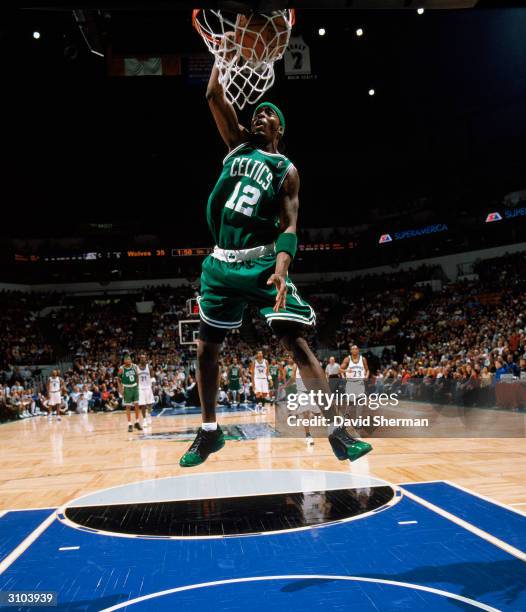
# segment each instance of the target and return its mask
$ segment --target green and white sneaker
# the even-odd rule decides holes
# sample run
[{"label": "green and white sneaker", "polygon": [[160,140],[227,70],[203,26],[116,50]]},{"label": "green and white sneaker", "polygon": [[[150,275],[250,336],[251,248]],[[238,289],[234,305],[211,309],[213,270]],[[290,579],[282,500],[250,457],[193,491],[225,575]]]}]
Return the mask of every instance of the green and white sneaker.
[{"label": "green and white sneaker", "polygon": [[225,444],[224,434],[219,426],[213,431],[206,431],[200,428],[194,441],[190,447],[181,458],[179,463],[181,467],[193,467],[199,465],[205,461],[211,453],[219,451]]},{"label": "green and white sneaker", "polygon": [[358,459],[373,450],[372,445],[362,440],[355,439],[350,436],[344,427],[339,427],[332,432],[328,438],[335,456],[342,461],[348,459],[352,462]]}]

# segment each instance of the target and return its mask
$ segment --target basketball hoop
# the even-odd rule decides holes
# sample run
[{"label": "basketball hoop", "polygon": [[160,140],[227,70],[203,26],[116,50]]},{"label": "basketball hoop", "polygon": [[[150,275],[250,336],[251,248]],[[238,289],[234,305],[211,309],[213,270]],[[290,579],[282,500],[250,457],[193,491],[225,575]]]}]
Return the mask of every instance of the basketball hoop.
[{"label": "basketball hoop", "polygon": [[274,63],[282,58],[289,41],[292,27],[295,22],[295,11],[291,9],[273,11],[269,13],[233,14],[224,13],[219,10],[205,9],[194,9],[192,17],[193,26],[202,37],[209,50],[215,57],[215,64],[219,71],[219,81],[224,89],[227,99],[241,110],[247,104],[255,104],[274,83]]}]

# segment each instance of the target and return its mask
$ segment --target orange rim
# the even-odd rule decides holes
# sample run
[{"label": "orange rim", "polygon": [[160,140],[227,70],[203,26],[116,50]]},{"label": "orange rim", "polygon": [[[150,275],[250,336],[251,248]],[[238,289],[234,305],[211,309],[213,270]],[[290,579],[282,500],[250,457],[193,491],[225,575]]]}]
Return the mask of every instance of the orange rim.
[{"label": "orange rim", "polygon": [[192,12],[192,25],[200,35],[204,37],[213,43],[217,43],[217,40],[204,30],[203,29],[197,18],[198,14],[203,9],[194,9]]},{"label": "orange rim", "polygon": [[[221,41],[217,38],[211,35],[205,30],[202,27],[197,18],[199,13],[203,9],[193,9],[192,14],[192,25],[200,35],[204,37],[211,42],[217,44]],[[290,9],[290,18],[291,28],[295,25],[296,19],[296,13],[295,9]]]}]

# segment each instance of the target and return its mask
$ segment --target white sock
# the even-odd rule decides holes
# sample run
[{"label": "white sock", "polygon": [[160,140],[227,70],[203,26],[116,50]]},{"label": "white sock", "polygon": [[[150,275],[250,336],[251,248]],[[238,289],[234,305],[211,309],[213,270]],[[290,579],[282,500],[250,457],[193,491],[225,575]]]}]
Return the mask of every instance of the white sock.
[{"label": "white sock", "polygon": [[207,423],[203,422],[202,425],[202,429],[205,431],[213,431],[217,430],[217,422]]}]

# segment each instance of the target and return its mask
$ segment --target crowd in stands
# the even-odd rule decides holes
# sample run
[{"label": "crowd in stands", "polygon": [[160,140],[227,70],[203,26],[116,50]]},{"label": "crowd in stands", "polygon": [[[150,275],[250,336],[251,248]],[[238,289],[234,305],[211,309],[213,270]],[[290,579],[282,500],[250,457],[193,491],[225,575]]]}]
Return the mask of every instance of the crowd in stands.
[{"label": "crowd in stands", "polygon": [[39,310],[43,309],[48,304],[50,299],[56,299],[40,293],[36,297],[22,292],[0,291],[0,364],[41,364],[51,362],[54,358],[53,348],[44,338],[36,322]]},{"label": "crowd in stands", "polygon": [[[381,275],[368,275],[348,280],[338,279],[301,288],[301,293],[314,307],[317,317],[317,330],[326,329],[332,334],[321,346],[315,330],[308,330],[308,341],[314,349],[328,347],[341,360],[351,344],[356,344],[370,357],[371,375],[368,385],[370,390],[395,390],[410,399],[455,403],[493,404],[495,383],[511,377],[526,377],[526,256],[525,252],[477,262],[470,280],[447,282],[440,268],[428,266]],[[196,286],[189,286],[148,288],[141,295],[73,300],[58,295],[0,292],[1,314],[0,408],[4,414],[27,415],[44,407],[45,381],[36,365],[55,362],[55,348],[45,336],[39,314],[46,307],[57,307],[44,318],[57,344],[73,357],[73,366],[62,374],[68,393],[66,408],[75,411],[86,396],[92,410],[114,410],[120,406],[115,376],[124,351],[147,354],[155,378],[154,393],[161,407],[195,400],[195,373],[192,368],[194,354],[179,342],[178,321],[188,318],[187,301],[196,295]],[[254,309],[245,316],[245,330],[235,330],[227,336],[222,355],[226,365],[235,355],[246,368],[258,348],[268,358],[284,359],[285,355],[271,329]],[[153,301],[146,336],[138,333],[140,318],[134,302]],[[439,292],[417,283],[436,279],[444,282]],[[385,347],[379,358],[367,349],[379,346]]]}]

